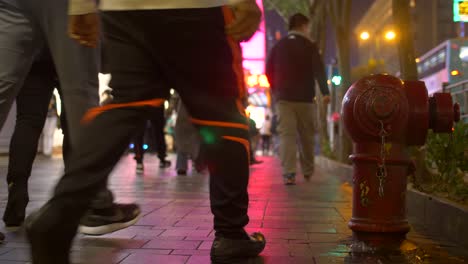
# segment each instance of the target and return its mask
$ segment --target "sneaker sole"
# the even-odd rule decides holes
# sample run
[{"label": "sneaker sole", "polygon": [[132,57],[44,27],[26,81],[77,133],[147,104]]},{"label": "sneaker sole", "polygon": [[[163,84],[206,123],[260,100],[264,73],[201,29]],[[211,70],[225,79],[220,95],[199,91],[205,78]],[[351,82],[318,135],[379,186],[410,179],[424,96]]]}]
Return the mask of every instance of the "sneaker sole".
[{"label": "sneaker sole", "polygon": [[135,218],[127,222],[121,223],[116,223],[103,226],[93,227],[79,225],[79,232],[82,234],[94,236],[98,236],[107,234],[115,232],[119,230],[124,229],[128,227],[133,225],[139,221],[141,217],[141,214]]},{"label": "sneaker sole", "polygon": [[247,257],[241,258],[243,257],[235,258],[225,258],[211,257],[211,264],[256,264],[263,263],[264,260],[261,257],[257,256],[255,257]]},{"label": "sneaker sole", "polygon": [[18,226],[5,226],[5,230],[8,232],[16,232],[20,231],[20,230],[22,227],[22,225]]}]

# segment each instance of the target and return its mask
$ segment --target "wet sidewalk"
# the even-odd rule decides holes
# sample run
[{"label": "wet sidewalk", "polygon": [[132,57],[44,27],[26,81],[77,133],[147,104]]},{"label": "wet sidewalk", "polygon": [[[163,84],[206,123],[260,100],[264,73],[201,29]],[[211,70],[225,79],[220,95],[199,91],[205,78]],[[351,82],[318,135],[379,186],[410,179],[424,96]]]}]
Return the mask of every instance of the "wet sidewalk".
[{"label": "wet sidewalk", "polygon": [[[341,182],[337,177],[318,168],[311,181],[306,183],[299,174],[297,186],[284,186],[282,182],[279,161],[272,157],[261,157],[264,163],[253,166],[249,189],[250,197],[250,220],[248,231],[261,231],[266,235],[267,245],[263,255],[250,263],[299,264],[366,263],[432,263],[449,264],[468,263],[468,252],[448,242],[438,240],[436,236],[429,236],[417,228],[409,234],[408,241],[404,246],[406,254],[402,255],[372,256],[355,256],[349,253],[351,233],[346,224],[351,215],[351,187]],[[173,165],[170,169],[159,169],[156,156],[148,155],[145,161],[145,171],[143,175],[135,174],[135,163],[131,156],[125,156],[115,170],[111,178],[111,188],[119,202],[137,202],[142,206],[143,216],[136,226],[105,236],[95,237],[78,235],[73,250],[73,263],[96,264],[116,263],[125,264],[151,264],[155,263],[174,264],[200,264],[209,263],[209,250],[213,239],[212,216],[210,212],[208,196],[208,175],[189,172],[189,176],[177,176]],[[37,208],[46,201],[62,170],[61,160],[57,157],[53,159],[38,158],[35,164],[30,182],[30,204],[27,211]],[[24,264],[30,262],[28,246],[23,234],[19,233],[6,233],[6,242],[0,246],[0,264]],[[2,216],[6,203],[7,193],[5,181],[7,157],[0,157],[0,212]],[[1,231],[6,232],[2,226]]]}]

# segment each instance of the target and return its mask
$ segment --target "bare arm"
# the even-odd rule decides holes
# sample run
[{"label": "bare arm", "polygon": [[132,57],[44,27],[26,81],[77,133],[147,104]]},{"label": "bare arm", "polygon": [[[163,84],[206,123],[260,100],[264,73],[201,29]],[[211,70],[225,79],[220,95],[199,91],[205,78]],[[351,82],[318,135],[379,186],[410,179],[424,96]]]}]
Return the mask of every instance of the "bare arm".
[{"label": "bare arm", "polygon": [[98,8],[95,0],[70,0],[69,5],[69,19],[68,32],[70,37],[75,40],[82,45],[89,47],[96,47],[99,39],[99,17],[97,12]]},{"label": "bare arm", "polygon": [[231,35],[235,40],[240,41],[245,41],[251,38],[257,30],[261,21],[262,15],[261,11],[255,0],[239,0],[234,2],[231,6],[234,13],[234,21],[230,24],[226,26],[226,30],[227,34]]}]

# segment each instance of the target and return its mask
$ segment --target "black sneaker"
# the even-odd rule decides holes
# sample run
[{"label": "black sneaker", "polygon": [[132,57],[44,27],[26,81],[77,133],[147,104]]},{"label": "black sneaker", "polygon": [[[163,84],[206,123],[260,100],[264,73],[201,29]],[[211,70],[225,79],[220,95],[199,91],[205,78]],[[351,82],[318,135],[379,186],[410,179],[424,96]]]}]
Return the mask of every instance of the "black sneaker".
[{"label": "black sneaker", "polygon": [[25,221],[25,225],[26,236],[30,244],[31,259],[33,264],[70,264],[70,251],[73,239],[67,239],[64,235],[64,231],[58,227],[55,223],[50,221],[54,217],[43,217],[46,212],[45,206],[38,211],[34,212],[27,217]]},{"label": "black sneaker", "polygon": [[216,237],[212,245],[210,254],[211,258],[213,264],[230,264],[234,263],[241,262],[249,258],[253,258],[258,256],[263,250],[265,248],[266,242],[264,235],[260,233],[252,233],[249,240],[237,239],[230,239],[222,237]]},{"label": "black sneaker", "polygon": [[29,199],[27,187],[27,184],[18,184],[10,183],[8,189],[8,200],[6,208],[3,216],[3,220],[5,224],[6,230],[12,232],[18,231],[24,222],[26,209]]},{"label": "black sneaker", "polygon": [[87,214],[83,217],[80,223],[79,230],[80,233],[88,235],[102,235],[114,232],[128,227],[135,224],[139,219],[141,214],[141,210],[137,204],[118,204],[114,203],[113,207],[106,209],[93,209],[89,210]]},{"label": "black sneaker", "polygon": [[167,168],[171,166],[171,162],[167,160],[164,160],[160,161],[159,169],[160,168]]},{"label": "black sneaker", "polygon": [[183,176],[187,175],[187,171],[183,169],[178,169],[177,171],[177,175],[182,176]]}]

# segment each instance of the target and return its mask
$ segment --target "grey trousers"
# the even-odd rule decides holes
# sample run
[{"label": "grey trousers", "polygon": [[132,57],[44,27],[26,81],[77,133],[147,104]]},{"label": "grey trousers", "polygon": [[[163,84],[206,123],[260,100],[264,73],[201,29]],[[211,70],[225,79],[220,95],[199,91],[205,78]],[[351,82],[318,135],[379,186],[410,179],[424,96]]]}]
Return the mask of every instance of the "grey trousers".
[{"label": "grey trousers", "polygon": [[304,175],[309,175],[313,173],[314,167],[315,124],[315,106],[311,103],[307,103],[287,101],[279,101],[276,106],[279,119],[279,124],[278,128],[280,140],[280,156],[283,174],[296,173],[297,156],[298,148],[297,143],[299,143],[299,151],[301,168]]},{"label": "grey trousers", "polygon": [[[98,79],[99,65],[99,50],[85,47],[70,39],[67,34],[68,20],[68,0],[0,0],[0,128],[3,126],[14,99],[23,85],[25,79],[35,58],[43,47],[49,47],[56,68],[63,94],[63,100],[68,120],[67,124],[72,152],[77,143],[81,128],[80,121],[85,112],[90,108],[99,105],[99,83]],[[100,196],[108,196],[112,200],[112,194],[107,190]]]}]

